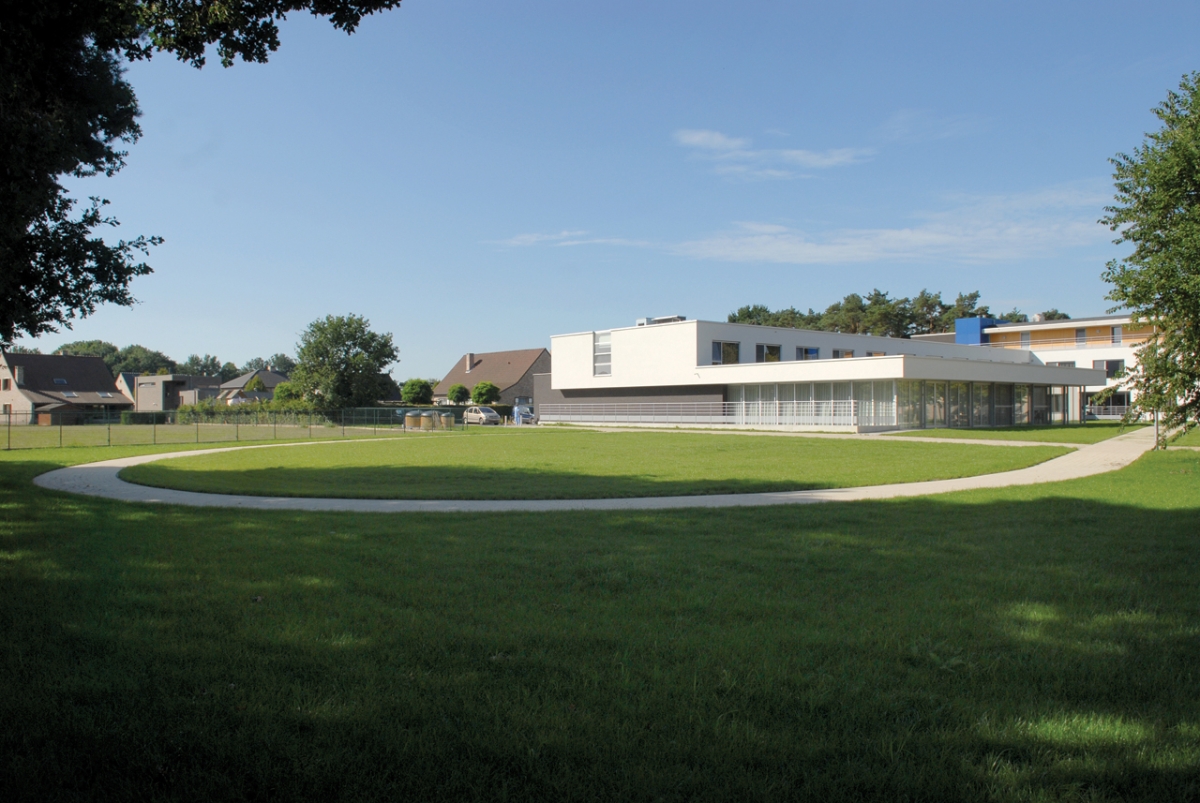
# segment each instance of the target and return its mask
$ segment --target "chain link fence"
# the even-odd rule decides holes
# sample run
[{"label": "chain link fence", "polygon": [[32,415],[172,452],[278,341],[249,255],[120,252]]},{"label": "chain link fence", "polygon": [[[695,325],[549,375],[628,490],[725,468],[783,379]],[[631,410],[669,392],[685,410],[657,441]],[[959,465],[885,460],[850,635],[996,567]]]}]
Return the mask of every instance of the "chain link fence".
[{"label": "chain link fence", "polygon": [[390,437],[415,431],[429,432],[446,431],[462,427],[461,416],[424,409],[395,407],[391,408],[357,408],[326,412],[283,412],[230,409],[148,412],[120,412],[60,411],[0,414],[0,439],[5,450],[41,448],[163,444],[177,444]]}]

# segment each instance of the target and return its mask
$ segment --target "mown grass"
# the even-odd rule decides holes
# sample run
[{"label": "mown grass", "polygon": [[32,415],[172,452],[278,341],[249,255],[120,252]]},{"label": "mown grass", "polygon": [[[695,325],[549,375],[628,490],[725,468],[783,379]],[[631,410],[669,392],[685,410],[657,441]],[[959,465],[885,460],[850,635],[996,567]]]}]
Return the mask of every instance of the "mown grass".
[{"label": "mown grass", "polygon": [[473,435],[381,442],[363,441],[301,448],[255,450],[178,459],[128,468],[121,475],[130,482],[195,491],[257,495],[432,499],[510,499],[603,498],[760,492],[856,486],[979,475],[1033,465],[1068,451],[1058,447],[1011,448],[952,444],[795,438],[769,438],[693,433],[603,433],[572,430],[489,431]]},{"label": "mown grass", "polygon": [[4,800],[1092,800],[1189,800],[1200,794],[1200,588],[1197,584],[1200,453],[1154,452],[1122,472],[1067,483],[882,502],[778,508],[654,512],[473,515],[360,515],[189,509],[126,504],[45,492],[29,484],[33,475],[58,465],[116,456],[107,450],[4,454],[0,459],[0,788]]},{"label": "mown grass", "polygon": [[1140,425],[1124,425],[1118,421],[1095,421],[1082,424],[1010,427],[998,428],[948,428],[914,430],[892,433],[886,433],[886,437],[923,437],[958,439],[976,439],[1083,444],[1096,443],[1130,431]]},{"label": "mown grass", "polygon": [[1197,427],[1179,437],[1175,440],[1170,442],[1170,445],[1177,446],[1200,446],[1200,427]]}]

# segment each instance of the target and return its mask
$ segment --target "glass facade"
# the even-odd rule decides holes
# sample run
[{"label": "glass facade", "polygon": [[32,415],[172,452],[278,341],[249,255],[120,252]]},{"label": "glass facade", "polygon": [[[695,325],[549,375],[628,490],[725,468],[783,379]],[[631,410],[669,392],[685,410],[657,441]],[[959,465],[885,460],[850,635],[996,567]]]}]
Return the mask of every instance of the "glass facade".
[{"label": "glass facade", "polygon": [[1076,387],[909,380],[875,380],[871,381],[798,383],[728,386],[727,400],[731,402],[790,405],[795,403],[854,402],[860,423],[893,426],[905,429],[995,427],[1034,424],[1060,424],[1080,421],[1082,398]]}]

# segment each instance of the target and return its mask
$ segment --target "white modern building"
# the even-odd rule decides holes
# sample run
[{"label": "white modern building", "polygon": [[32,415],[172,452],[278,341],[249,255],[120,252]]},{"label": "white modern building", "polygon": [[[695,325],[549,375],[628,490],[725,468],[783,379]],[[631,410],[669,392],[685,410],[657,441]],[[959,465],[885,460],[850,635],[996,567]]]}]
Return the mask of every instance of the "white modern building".
[{"label": "white modern building", "polygon": [[540,419],[545,422],[597,422],[869,431],[902,428],[996,426],[1078,422],[1085,416],[1086,388],[1105,385],[1106,371],[1090,367],[1047,365],[1030,349],[859,335],[669,318],[641,319],[635,326],[552,336],[552,371],[536,376],[534,394]]},{"label": "white modern building", "polygon": [[[1123,390],[1115,392],[1103,405],[1091,404],[1091,397],[1108,387],[1119,385],[1119,374],[1137,364],[1137,351],[1152,333],[1151,326],[1133,324],[1129,315],[1065,320],[1036,320],[1026,323],[1007,323],[978,318],[978,344],[995,349],[1026,350],[1047,366],[1088,368],[1105,371],[1105,381],[1084,388],[1088,416],[1095,418],[1121,418],[1129,408],[1130,394]],[[966,331],[959,333],[959,341],[974,341],[975,328],[963,327]]]}]

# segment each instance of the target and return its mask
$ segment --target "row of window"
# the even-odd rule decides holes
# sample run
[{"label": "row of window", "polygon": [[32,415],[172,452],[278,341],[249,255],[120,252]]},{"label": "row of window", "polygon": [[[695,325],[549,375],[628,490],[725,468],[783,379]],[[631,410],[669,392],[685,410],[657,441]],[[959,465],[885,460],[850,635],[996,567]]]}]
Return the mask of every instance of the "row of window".
[{"label": "row of window", "polygon": [[[1098,370],[1105,370],[1107,378],[1112,379],[1123,373],[1125,368],[1125,360],[1092,360],[1092,368]],[[1072,368],[1077,367],[1075,361],[1059,361],[1047,363],[1048,366],[1055,367],[1065,367]]]},{"label": "row of window", "polygon": [[[712,341],[712,365],[740,364],[740,342]],[[783,358],[783,347],[779,345],[757,344],[755,348],[755,363],[780,362]],[[800,361],[821,359],[820,348],[799,346],[795,350],[795,360]],[[855,351],[849,349],[831,349],[831,359],[855,358]],[[877,351],[866,351],[865,357],[885,356],[885,352]]]},{"label": "row of window", "polygon": [[[1075,344],[1080,347],[1086,347],[1088,343],[1087,328],[1076,328],[1074,331]],[[1121,344],[1123,341],[1123,328],[1120,326],[1114,326],[1110,328],[1109,340],[1111,344]],[[1031,348],[1032,344],[1030,332],[1020,332],[1020,346],[1023,348]]]}]

